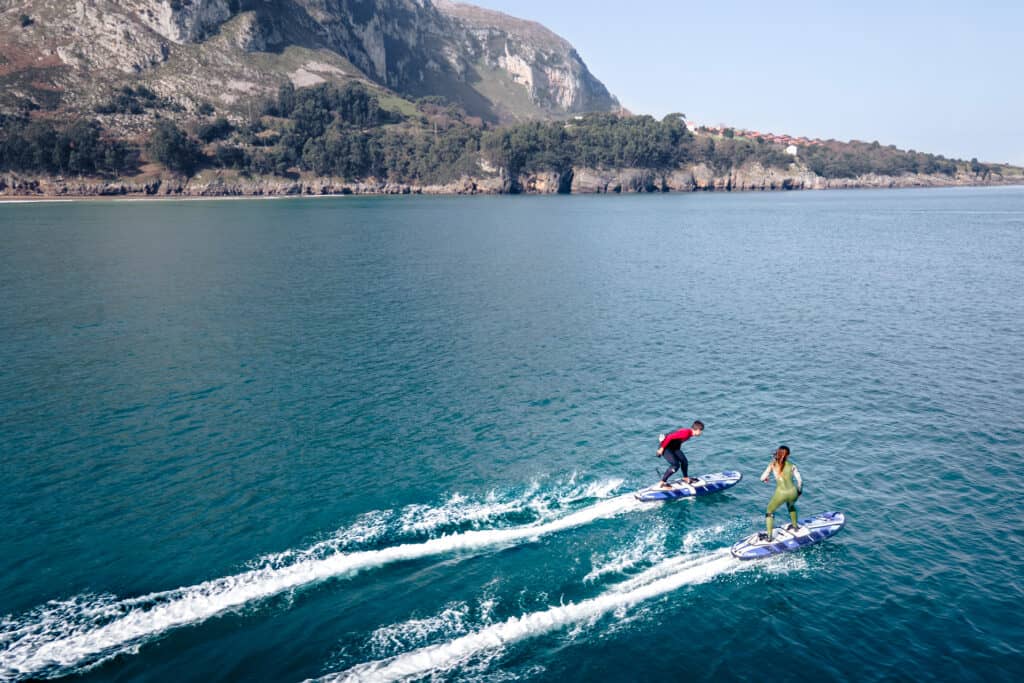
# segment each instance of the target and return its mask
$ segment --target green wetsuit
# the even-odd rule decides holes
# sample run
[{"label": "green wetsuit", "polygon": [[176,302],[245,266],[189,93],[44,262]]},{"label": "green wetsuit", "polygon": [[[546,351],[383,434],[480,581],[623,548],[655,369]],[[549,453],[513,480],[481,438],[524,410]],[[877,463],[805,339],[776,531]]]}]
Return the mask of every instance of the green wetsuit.
[{"label": "green wetsuit", "polygon": [[787,506],[793,527],[797,529],[797,511],[795,503],[801,492],[793,482],[794,474],[803,488],[799,472],[794,464],[787,459],[781,473],[776,473],[771,464],[762,478],[766,477],[769,471],[776,475],[776,489],[768,504],[766,511],[766,522],[768,538],[771,538],[773,530],[774,513],[784,502]]}]

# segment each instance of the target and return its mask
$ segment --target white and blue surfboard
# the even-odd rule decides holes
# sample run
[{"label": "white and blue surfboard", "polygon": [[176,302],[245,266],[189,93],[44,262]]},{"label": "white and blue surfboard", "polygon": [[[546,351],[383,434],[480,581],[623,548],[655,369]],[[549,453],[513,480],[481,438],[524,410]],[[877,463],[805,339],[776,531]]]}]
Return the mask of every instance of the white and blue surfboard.
[{"label": "white and blue surfboard", "polygon": [[659,484],[640,490],[634,494],[639,501],[660,501],[688,497],[708,495],[734,486],[742,479],[742,473],[735,471],[725,471],[716,473],[706,474],[696,478],[695,482],[691,484],[684,483],[680,480],[671,484],[671,488],[662,488]]},{"label": "white and blue surfboard", "polygon": [[822,513],[798,521],[799,529],[795,533],[785,528],[775,528],[771,541],[759,539],[759,531],[733,545],[731,549],[732,555],[742,560],[760,559],[814,545],[838,533],[845,525],[845,515],[841,512],[833,512]]}]

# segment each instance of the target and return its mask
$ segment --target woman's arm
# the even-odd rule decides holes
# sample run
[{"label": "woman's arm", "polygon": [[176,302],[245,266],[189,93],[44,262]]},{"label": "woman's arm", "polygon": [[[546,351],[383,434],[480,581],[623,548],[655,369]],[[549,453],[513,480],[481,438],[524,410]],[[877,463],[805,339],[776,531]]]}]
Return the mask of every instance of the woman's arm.
[{"label": "woman's arm", "polygon": [[794,464],[793,469],[793,475],[796,481],[798,494],[802,494],[802,490],[803,486],[802,478],[797,467]]},{"label": "woman's arm", "polygon": [[770,462],[760,477],[761,481],[766,482],[768,481],[773,462]]}]

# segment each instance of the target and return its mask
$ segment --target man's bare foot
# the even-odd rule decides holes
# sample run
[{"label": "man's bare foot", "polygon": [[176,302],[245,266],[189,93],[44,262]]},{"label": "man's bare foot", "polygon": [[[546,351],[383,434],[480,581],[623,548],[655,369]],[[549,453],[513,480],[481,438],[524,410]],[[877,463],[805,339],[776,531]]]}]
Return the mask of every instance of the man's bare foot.
[{"label": "man's bare foot", "polygon": [[665,489],[671,489],[672,485],[665,481],[661,481],[659,486],[660,488]]}]

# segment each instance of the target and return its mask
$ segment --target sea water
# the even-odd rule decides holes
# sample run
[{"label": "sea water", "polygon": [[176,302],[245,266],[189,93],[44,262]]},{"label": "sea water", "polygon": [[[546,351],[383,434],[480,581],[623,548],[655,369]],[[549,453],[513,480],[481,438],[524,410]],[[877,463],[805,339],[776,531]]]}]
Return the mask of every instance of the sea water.
[{"label": "sea water", "polygon": [[[66,677],[97,681],[508,680],[1017,680],[1024,672],[1024,504],[1024,189],[976,189],[583,197],[383,198],[3,204],[0,215],[0,680]],[[818,546],[764,562],[739,562],[727,547],[759,527],[772,487],[757,481],[773,450],[785,442],[806,483],[799,512],[844,511],[847,529]],[[706,433],[684,445],[694,473],[740,469],[740,485],[704,498],[643,505],[630,495],[658,478],[657,435],[695,420],[706,422]]]}]

